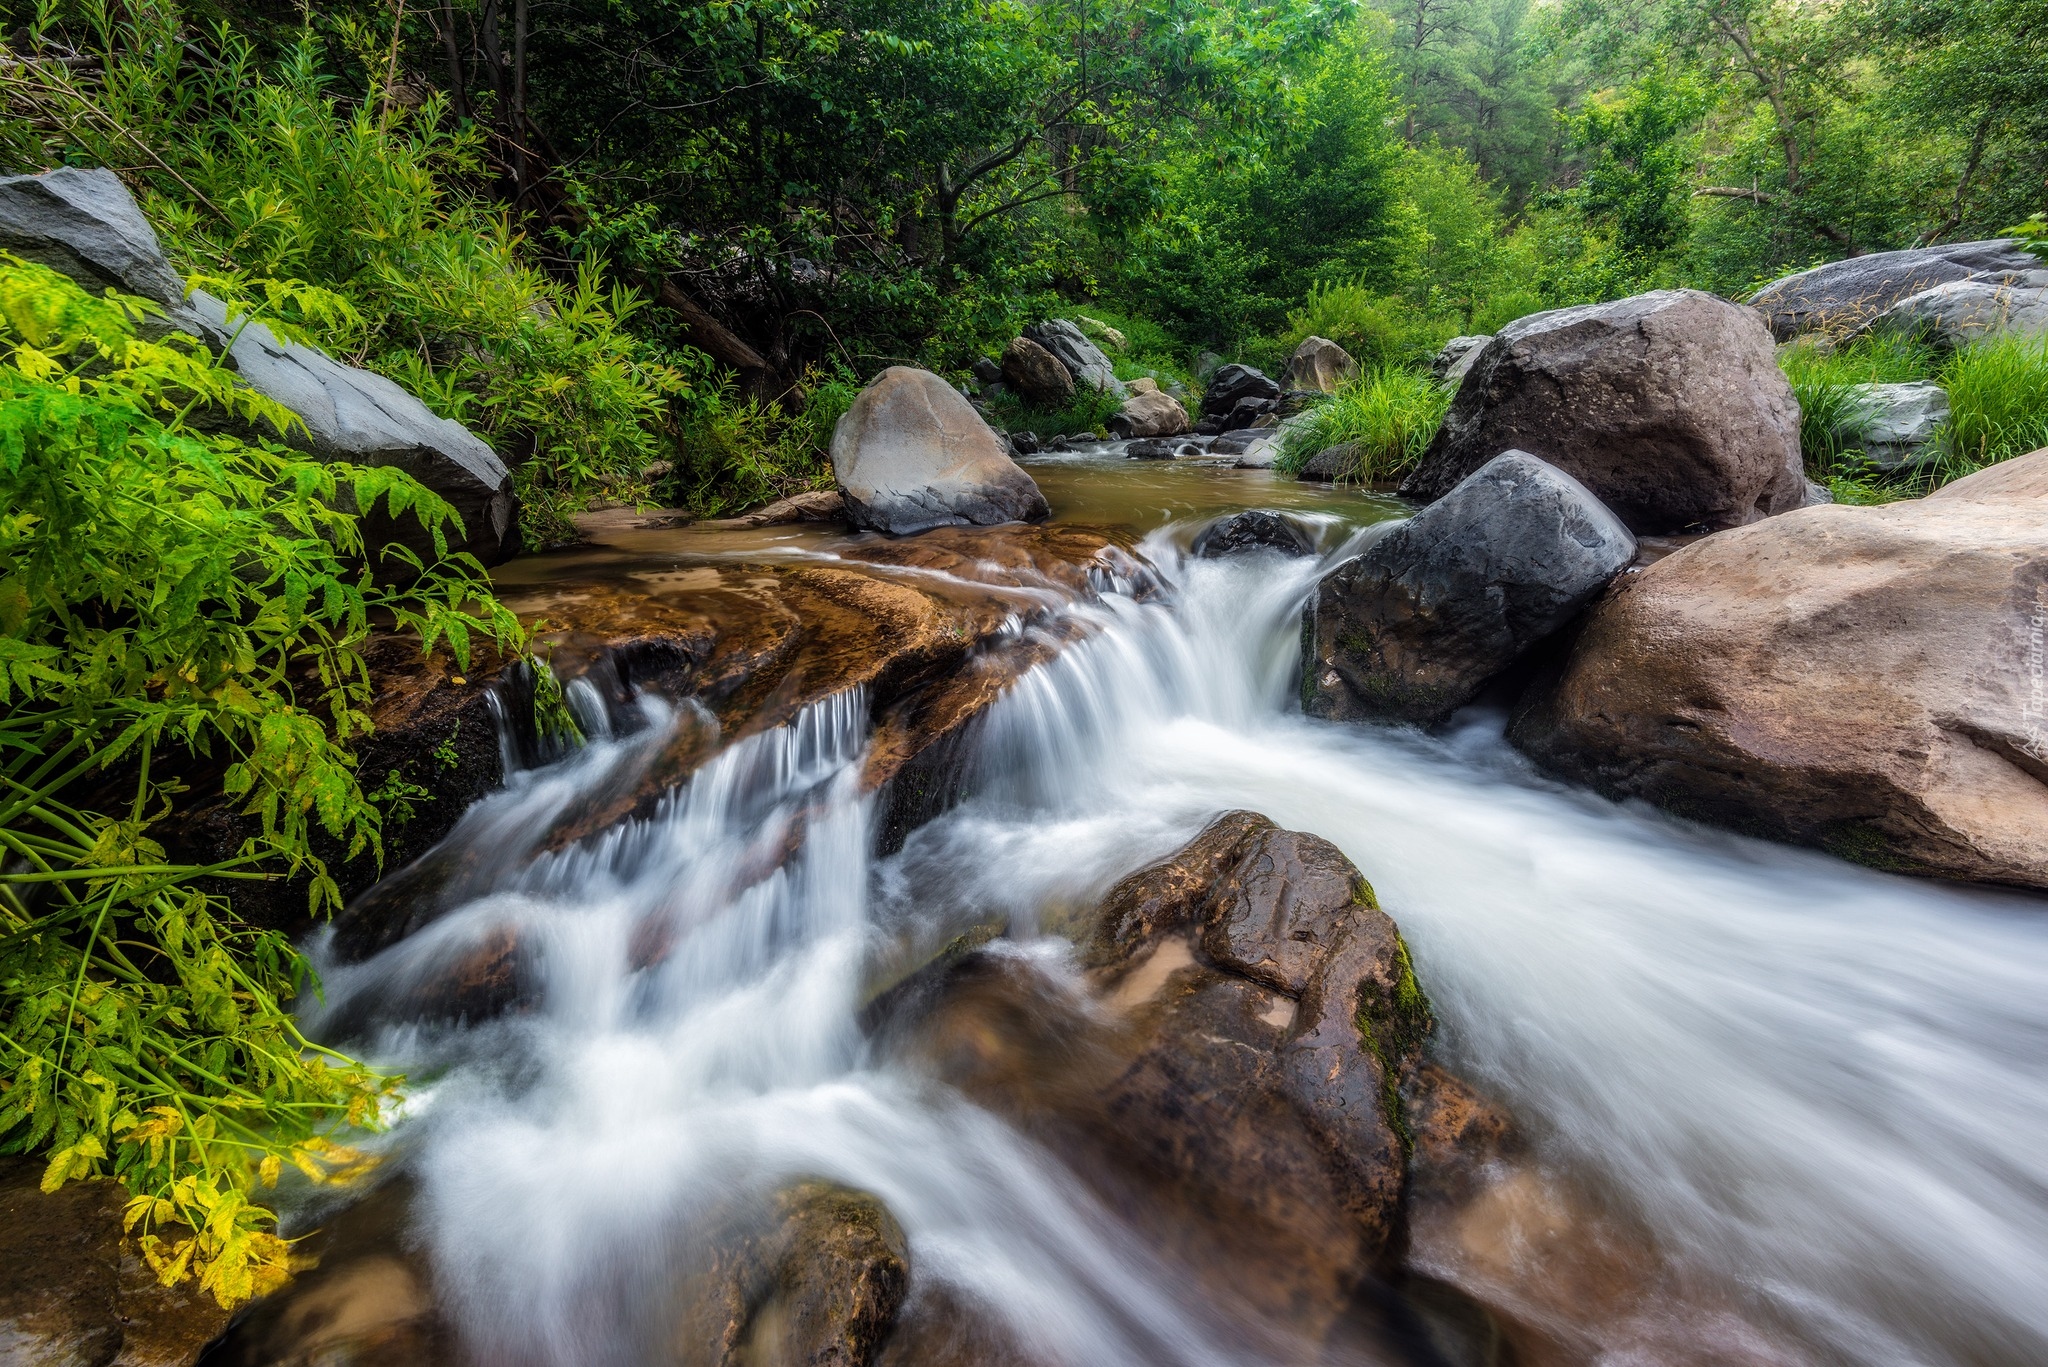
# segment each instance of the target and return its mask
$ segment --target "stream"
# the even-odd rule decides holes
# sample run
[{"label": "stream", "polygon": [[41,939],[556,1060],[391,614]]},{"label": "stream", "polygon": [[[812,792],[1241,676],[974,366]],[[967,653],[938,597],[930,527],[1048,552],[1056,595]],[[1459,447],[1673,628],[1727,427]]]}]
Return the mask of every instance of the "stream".
[{"label": "stream", "polygon": [[[1112,590],[1059,608],[1074,639],[995,703],[969,760],[968,798],[879,856],[876,803],[858,784],[869,714],[857,689],[811,704],[792,724],[732,741],[654,813],[563,850],[494,857],[633,771],[690,713],[654,699],[566,760],[517,774],[455,830],[491,868],[465,905],[361,964],[325,964],[325,1020],[378,1018],[376,1002],[499,934],[531,950],[542,980],[533,1009],[462,1028],[380,1025],[368,1053],[415,1079],[387,1146],[413,1186],[411,1233],[466,1354],[477,1362],[598,1367],[655,1361],[692,1329],[683,1288],[705,1274],[714,1233],[746,1225],[790,1182],[819,1177],[875,1196],[902,1226],[913,1276],[905,1326],[882,1360],[1062,1365],[1493,1361],[1436,1324],[1428,1287],[1544,1330],[1565,1362],[2023,1366],[2048,1361],[2048,925],[2040,899],[1894,877],[1607,802],[1542,778],[1505,745],[1501,714],[1473,708],[1438,734],[1308,721],[1292,702],[1303,597],[1364,525],[1401,514],[1395,501],[1195,461],[1133,462],[1108,448],[1027,461],[1061,519],[1126,527],[1163,587],[1142,602]],[[1393,1309],[1322,1336],[1238,1298],[1229,1252],[1161,1236],[1056,1142],[951,1085],[930,1062],[941,1044],[872,1030],[878,994],[958,936],[1004,931],[985,953],[1080,1022],[1099,1009],[1052,922],[1237,807],[1328,838],[1357,864],[1407,938],[1439,1022],[1431,1054],[1510,1112],[1530,1144],[1473,1208],[1418,1227]],[[758,556],[831,561],[844,534],[806,527],[734,533],[672,529],[505,567],[526,584],[573,566]],[[1320,528],[1323,558],[1190,560],[1184,547],[1207,519],[1247,505],[1290,509]]]}]

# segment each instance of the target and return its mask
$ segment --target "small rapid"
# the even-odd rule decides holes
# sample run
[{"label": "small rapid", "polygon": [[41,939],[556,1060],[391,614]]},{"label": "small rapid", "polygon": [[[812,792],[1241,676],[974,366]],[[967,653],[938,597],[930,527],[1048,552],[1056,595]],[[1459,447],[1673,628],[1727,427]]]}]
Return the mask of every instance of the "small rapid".
[{"label": "small rapid", "polygon": [[[650,816],[565,850],[533,853],[518,842],[687,719],[650,702],[638,725],[487,798],[453,837],[491,851],[456,911],[363,964],[327,967],[328,1014],[337,1019],[495,935],[518,941],[535,976],[526,1010],[464,1029],[387,1024],[371,1052],[417,1080],[391,1142],[418,1184],[418,1229],[465,1342],[478,1361],[610,1367],[680,1332],[670,1308],[712,1239],[792,1180],[821,1178],[874,1194],[904,1227],[918,1295],[969,1307],[1010,1357],[1051,1364],[1312,1361],[1318,1353],[1196,1283],[1034,1139],[869,1040],[862,1019],[889,965],[976,925],[1008,927],[1008,953],[1088,1006],[1062,945],[1035,933],[1046,907],[1079,904],[1239,806],[1332,840],[1359,865],[1407,936],[1440,1020],[1439,1055],[1506,1102],[1535,1141],[1538,1163],[1646,1230],[1662,1256],[1772,1346],[1725,1356],[1672,1305],[1689,1360],[1977,1365],[2048,1360],[2048,920],[2036,899],[1895,878],[1606,803],[1539,778],[1502,742],[1500,718],[1473,713],[1440,735],[1307,721],[1293,705],[1300,603],[1324,564],[1265,557],[1189,562],[1168,530],[1142,546],[1165,588],[1142,605],[1113,591],[1065,607],[1080,639],[1018,682],[987,717],[970,761],[969,798],[878,860],[874,800],[859,789],[867,710],[856,692],[825,700],[785,727],[733,742]],[[1666,1360],[1626,1331],[1599,1340],[1609,1361]]]}]

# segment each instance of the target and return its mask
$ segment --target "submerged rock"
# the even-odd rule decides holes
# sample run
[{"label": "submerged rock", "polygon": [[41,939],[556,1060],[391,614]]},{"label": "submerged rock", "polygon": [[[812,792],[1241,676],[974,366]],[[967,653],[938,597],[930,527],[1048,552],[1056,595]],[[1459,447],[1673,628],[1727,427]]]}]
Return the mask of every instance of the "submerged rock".
[{"label": "submerged rock", "polygon": [[2041,269],[2042,262],[2013,238],[1929,246],[1853,257],[1782,277],[1759,290],[1748,302],[1763,313],[1776,340],[1787,341],[1809,331],[1842,336],[1881,314],[1905,298],[1948,283],[1977,278],[2003,284],[2024,273]]},{"label": "submerged rock", "polygon": [[831,446],[834,476],[852,524],[901,536],[944,526],[1043,521],[1050,509],[1033,480],[1011,458],[1002,440],[950,385],[932,372],[891,366],[863,391],[836,426]]},{"label": "submerged rock", "polygon": [[1547,768],[1615,795],[1644,798],[1685,815],[1765,837],[1815,845],[1880,868],[2048,889],[2048,714],[2044,714],[2042,639],[2048,612],[2048,450],[1999,464],[1922,499],[1879,507],[1822,506],[1701,540],[1637,573],[1592,612],[1558,678],[1532,691],[1511,726],[1511,740]]},{"label": "submerged rock", "polygon": [[1358,374],[1358,363],[1340,346],[1326,338],[1311,336],[1300,343],[1290,357],[1278,381],[1279,388],[1286,391],[1312,391],[1327,394],[1335,391]]},{"label": "submerged rock", "polygon": [[[266,326],[231,317],[223,302],[201,291],[190,296],[125,187],[108,171],[64,168],[41,175],[0,178],[0,247],[70,275],[94,293],[113,288],[148,299],[166,309],[168,328],[187,332],[204,340],[249,387],[284,405],[304,421],[281,437],[319,459],[402,468],[449,502],[464,521],[463,532],[449,534],[450,549],[474,554],[487,565],[500,562],[518,549],[516,502],[507,468],[491,448],[459,423],[437,417],[414,396],[384,376],[343,364],[320,350],[279,339]],[[430,564],[434,557],[432,538],[409,516],[394,521],[380,513],[366,520],[366,538],[372,546],[401,542]]]},{"label": "submerged rock", "polygon": [[1523,451],[1502,454],[1409,521],[1398,525],[1322,580],[1305,612],[1303,704],[1309,714],[1339,719],[1384,718],[1424,722],[1440,721],[1536,644],[1563,627],[1635,558],[1636,542],[1625,526],[1576,480]]},{"label": "submerged rock", "polygon": [[1307,556],[1315,553],[1315,540],[1301,524],[1283,514],[1266,510],[1247,510],[1212,523],[1195,538],[1191,550],[1197,558],[1214,558],[1253,551],[1272,550],[1291,556]]},{"label": "submerged rock", "polygon": [[1527,450],[1577,479],[1637,533],[1678,532],[1696,524],[1719,530],[1806,505],[1812,496],[1800,462],[1797,404],[1757,313],[1696,290],[1661,290],[1623,300],[1535,314],[1506,326],[1482,350],[1418,467],[1401,486],[1404,495],[1436,499],[1504,449]]},{"label": "submerged rock", "polygon": [[725,1232],[709,1264],[684,1288],[682,1312],[666,1360],[680,1367],[867,1367],[889,1335],[910,1285],[910,1255],[903,1233],[882,1203],[868,1194],[822,1182],[801,1182],[776,1194],[766,1227]]},{"label": "submerged rock", "polygon": [[1075,394],[1075,383],[1072,375],[1060,360],[1042,346],[1026,337],[1018,336],[1007,345],[1001,360],[1000,378],[1027,403],[1043,408],[1060,408],[1071,402]]}]

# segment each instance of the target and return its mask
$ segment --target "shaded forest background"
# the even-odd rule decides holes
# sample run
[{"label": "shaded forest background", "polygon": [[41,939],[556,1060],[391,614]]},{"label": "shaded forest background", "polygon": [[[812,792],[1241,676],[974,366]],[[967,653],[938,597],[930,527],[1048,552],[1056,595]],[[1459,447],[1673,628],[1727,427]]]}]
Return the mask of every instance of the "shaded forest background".
[{"label": "shaded forest background", "polygon": [[406,383],[520,460],[529,542],[547,544],[590,499],[659,500],[714,512],[816,482],[832,420],[880,365],[907,360],[959,376],[1033,318],[1078,309],[1122,332],[1133,368],[1183,374],[1203,349],[1270,363],[1302,334],[1330,335],[1368,364],[1415,359],[1455,332],[1483,332],[1533,310],[1681,283],[1736,296],[1784,270],[1854,253],[1996,234],[2048,204],[2048,7],[2039,0],[1381,0],[998,0],[401,0],[306,7],[199,0],[65,0],[10,15],[0,169],[25,172],[67,162],[114,165],[136,187],[181,267],[256,298],[269,280],[313,284],[349,300],[349,316],[305,320],[316,339]]}]

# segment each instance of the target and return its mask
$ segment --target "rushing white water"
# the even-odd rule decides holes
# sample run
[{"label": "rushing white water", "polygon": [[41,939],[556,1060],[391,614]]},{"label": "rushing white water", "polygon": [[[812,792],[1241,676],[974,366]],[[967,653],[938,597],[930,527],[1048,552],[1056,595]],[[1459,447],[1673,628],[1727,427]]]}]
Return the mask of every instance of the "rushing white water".
[{"label": "rushing white water", "polygon": [[[2048,1361],[2048,911],[2040,901],[1885,877],[1822,857],[1709,833],[1562,789],[1527,772],[1485,717],[1443,736],[1309,722],[1290,709],[1298,606],[1317,567],[1265,557],[1190,564],[1160,535],[1146,549],[1172,587],[1159,603],[1076,605],[1095,633],[1019,683],[986,728],[976,799],[916,833],[900,856],[873,866],[868,805],[854,789],[864,716],[857,697],[823,703],[794,727],[735,744],[647,823],[498,874],[488,894],[369,964],[329,972],[335,1001],[388,984],[405,964],[512,925],[532,949],[545,987],[536,1011],[449,1038],[392,1033],[387,1054],[445,1068],[404,1128],[425,1200],[421,1228],[470,1342],[488,1362],[634,1362],[700,1231],[794,1177],[819,1175],[877,1194],[906,1228],[920,1285],[945,1285],[1040,1361],[1198,1363],[1298,1358],[1232,1329],[1049,1157],[993,1117],[915,1074],[872,1060],[857,1022],[869,962],[907,921],[1000,914],[1024,937],[1041,906],[1088,897],[1235,806],[1332,839],[1360,865],[1408,936],[1444,1026],[1439,1047],[1513,1106],[1557,1167],[1585,1176],[1654,1231],[1662,1250],[1814,1357],[1847,1363],[2018,1364]],[[522,810],[618,763],[624,741],[595,745],[549,780],[493,799],[499,829],[518,828]]]}]

